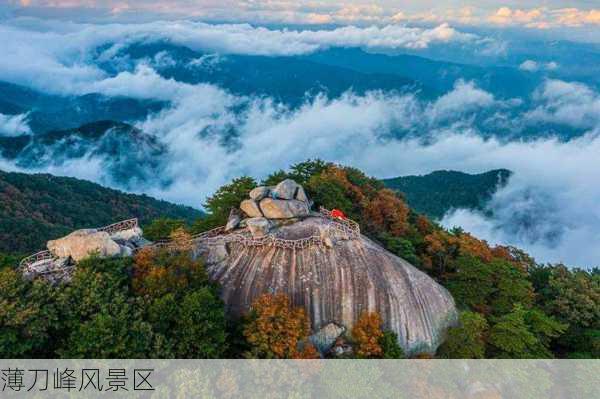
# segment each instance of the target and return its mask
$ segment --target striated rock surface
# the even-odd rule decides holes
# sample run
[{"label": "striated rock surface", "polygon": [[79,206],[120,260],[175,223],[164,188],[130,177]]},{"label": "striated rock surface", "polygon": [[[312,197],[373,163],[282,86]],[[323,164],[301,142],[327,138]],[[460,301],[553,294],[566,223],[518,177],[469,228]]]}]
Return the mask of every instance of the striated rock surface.
[{"label": "striated rock surface", "polygon": [[254,300],[263,293],[285,292],[296,306],[304,306],[311,319],[313,331],[317,331],[331,323],[336,323],[349,331],[363,311],[376,311],[382,315],[384,327],[398,333],[399,343],[408,354],[426,352],[433,353],[442,341],[446,330],[456,319],[456,311],[453,299],[449,292],[425,274],[364,236],[347,239],[338,231],[332,228],[332,220],[313,215],[291,223],[282,223],[272,228],[271,233],[274,237],[291,240],[320,235],[321,240],[328,239],[331,246],[319,245],[290,249],[274,245],[250,246],[237,242],[219,243],[198,243],[194,250],[195,255],[204,257],[210,277],[222,285],[222,298],[234,314],[241,314],[249,309]]}]

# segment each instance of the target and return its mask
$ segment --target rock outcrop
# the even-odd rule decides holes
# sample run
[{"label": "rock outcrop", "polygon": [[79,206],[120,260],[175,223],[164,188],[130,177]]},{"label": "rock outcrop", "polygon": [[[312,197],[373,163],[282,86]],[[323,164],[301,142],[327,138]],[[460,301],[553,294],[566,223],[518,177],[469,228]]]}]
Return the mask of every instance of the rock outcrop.
[{"label": "rock outcrop", "polygon": [[40,275],[52,282],[68,281],[77,263],[94,253],[102,257],[121,256],[131,256],[136,249],[147,245],[151,243],[144,239],[142,230],[138,227],[136,218],[99,229],[85,229],[77,230],[64,237],[46,242],[48,251],[43,251],[24,259],[21,263],[21,268],[25,277],[32,278]]},{"label": "rock outcrop", "polygon": [[[222,242],[216,237],[209,240],[196,242],[193,253],[205,260],[210,277],[221,285],[222,298],[232,313],[240,315],[247,311],[256,298],[265,293],[284,292],[290,297],[294,305],[304,307],[310,317],[313,330],[318,332],[313,338],[324,351],[335,343],[339,331],[331,326],[339,326],[349,330],[364,311],[376,311],[382,316],[384,327],[397,333],[400,344],[407,354],[426,352],[433,353],[442,341],[447,328],[456,321],[456,311],[453,299],[446,289],[404,260],[392,254],[373,241],[357,232],[348,231],[348,226],[341,221],[309,210],[309,202],[299,200],[299,194],[306,196],[302,187],[289,183],[266,189],[260,188],[251,194],[254,199],[260,198],[259,207],[263,216],[245,219],[238,228],[223,236]],[[242,239],[229,239],[232,237],[247,237]]]}]

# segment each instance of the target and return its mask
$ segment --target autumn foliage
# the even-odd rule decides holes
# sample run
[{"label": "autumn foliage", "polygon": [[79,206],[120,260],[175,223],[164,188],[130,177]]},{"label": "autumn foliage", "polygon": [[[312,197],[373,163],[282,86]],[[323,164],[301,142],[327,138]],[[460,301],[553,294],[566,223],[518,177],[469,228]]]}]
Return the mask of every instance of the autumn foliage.
[{"label": "autumn foliage", "polygon": [[[310,332],[310,322],[303,308],[299,307],[292,307],[289,298],[284,294],[262,294],[253,304],[250,313],[247,318],[244,329],[244,335],[251,348],[249,356],[263,358],[317,358],[318,354],[312,345],[307,343],[307,339]],[[304,344],[304,350],[299,350],[300,344]]]},{"label": "autumn foliage", "polygon": [[386,231],[393,235],[399,236],[404,234],[409,230],[408,216],[410,211],[408,206],[392,191],[388,189],[380,189],[373,199],[367,205],[364,212],[365,217],[372,229],[380,231]]},{"label": "autumn foliage", "polygon": [[383,335],[382,327],[382,320],[380,315],[376,312],[363,312],[352,328],[352,335],[355,345],[354,347],[357,355],[362,358],[375,358],[382,357],[383,351],[380,345],[380,340]]},{"label": "autumn foliage", "polygon": [[140,250],[134,257],[132,288],[139,295],[149,295],[155,297],[171,292],[178,291],[186,287],[202,285],[208,283],[208,277],[201,261],[192,259],[189,252],[191,247],[189,234],[182,230],[175,230],[171,235],[173,246],[168,249],[157,249],[149,247]]}]

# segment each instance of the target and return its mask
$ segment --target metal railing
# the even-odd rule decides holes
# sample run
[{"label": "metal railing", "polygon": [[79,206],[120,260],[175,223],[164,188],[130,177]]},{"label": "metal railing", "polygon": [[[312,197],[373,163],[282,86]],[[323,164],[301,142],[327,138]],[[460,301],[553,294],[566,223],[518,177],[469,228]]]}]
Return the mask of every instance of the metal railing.
[{"label": "metal railing", "polygon": [[[270,246],[287,249],[302,249],[314,246],[320,246],[324,245],[323,240],[320,234],[316,234],[303,238],[291,240],[276,237],[272,234],[257,238],[242,234],[236,233],[232,233],[228,234],[224,233],[224,225],[211,230],[192,236],[190,240],[192,244],[201,245],[221,245],[231,243],[239,244],[243,246],[250,247]],[[360,226],[352,220],[331,216],[331,212],[325,208],[321,208],[319,212],[322,217],[326,218],[331,222],[329,227],[333,229],[340,237],[347,240],[360,238]],[[169,240],[157,242],[143,248],[175,248],[177,244]]]},{"label": "metal railing", "polygon": [[[249,247],[272,246],[287,249],[304,249],[313,246],[324,246],[323,240],[320,234],[314,234],[304,238],[291,240],[276,237],[272,234],[257,238],[237,233],[225,233],[224,225],[208,231],[193,235],[190,240],[192,244],[213,245],[220,245],[228,243],[234,243]],[[340,237],[347,240],[360,238],[360,226],[355,221],[345,218],[333,217],[330,210],[320,207],[319,215],[331,221],[329,227]],[[30,267],[40,262],[52,262],[56,259],[49,250],[45,250],[29,256],[21,260],[19,267],[30,272],[36,272]],[[121,221],[107,226],[95,229],[112,234],[138,227],[138,218]],[[164,240],[153,243],[143,248],[173,248],[176,244],[170,240]],[[142,249],[137,247],[134,251]]]}]

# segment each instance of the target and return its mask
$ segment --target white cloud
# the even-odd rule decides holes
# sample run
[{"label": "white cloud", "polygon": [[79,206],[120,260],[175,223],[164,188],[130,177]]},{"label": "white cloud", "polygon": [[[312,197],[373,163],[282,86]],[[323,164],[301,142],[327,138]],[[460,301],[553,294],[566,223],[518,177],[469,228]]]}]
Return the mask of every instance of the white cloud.
[{"label": "white cloud", "polygon": [[589,129],[600,125],[600,95],[589,87],[581,83],[569,82],[558,80],[547,80],[543,86],[536,91],[534,98],[540,105],[525,115],[525,120],[532,124],[543,122],[562,124],[578,128]]},{"label": "white cloud", "polygon": [[550,71],[556,70],[559,64],[553,61],[545,63],[542,63],[531,60],[527,60],[519,65],[519,69],[530,72],[536,72],[541,70]]},{"label": "white cloud", "polygon": [[[309,53],[332,46],[351,47],[362,47],[372,49],[422,49],[432,45],[455,42],[483,49],[491,47],[494,41],[472,34],[458,31],[447,24],[441,24],[432,28],[412,28],[400,25],[374,26],[362,28],[349,26],[328,30],[308,30],[270,29],[242,24],[225,24],[217,25],[188,21],[160,21],[136,24],[116,24],[96,25],[34,20],[15,20],[10,23],[0,24],[0,35],[3,39],[3,55],[0,59],[0,79],[32,86],[42,90],[60,93],[76,93],[87,92],[99,81],[109,77],[93,63],[93,57],[98,57],[99,61],[112,59],[122,47],[135,42],[167,41],[202,52],[289,56]],[[149,66],[171,61],[164,55],[158,59],[148,60]],[[102,46],[102,52],[98,54],[98,49]]]},{"label": "white cloud", "polygon": [[27,114],[13,115],[5,115],[0,113],[0,137],[9,137],[18,136],[31,133],[27,120]]}]

